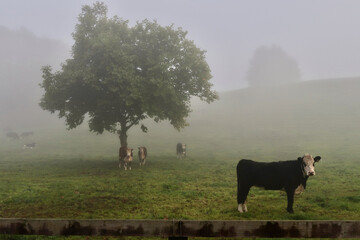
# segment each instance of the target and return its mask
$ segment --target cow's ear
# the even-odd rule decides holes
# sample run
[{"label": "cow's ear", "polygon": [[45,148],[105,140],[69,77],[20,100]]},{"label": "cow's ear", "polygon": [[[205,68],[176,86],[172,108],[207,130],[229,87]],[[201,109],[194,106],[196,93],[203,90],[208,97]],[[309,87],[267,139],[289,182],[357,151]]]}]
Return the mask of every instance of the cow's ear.
[{"label": "cow's ear", "polygon": [[316,156],[314,159],[315,162],[319,162],[321,159],[321,157],[320,156]]},{"label": "cow's ear", "polygon": [[297,159],[298,161],[302,161],[303,159],[303,157],[298,157]]}]

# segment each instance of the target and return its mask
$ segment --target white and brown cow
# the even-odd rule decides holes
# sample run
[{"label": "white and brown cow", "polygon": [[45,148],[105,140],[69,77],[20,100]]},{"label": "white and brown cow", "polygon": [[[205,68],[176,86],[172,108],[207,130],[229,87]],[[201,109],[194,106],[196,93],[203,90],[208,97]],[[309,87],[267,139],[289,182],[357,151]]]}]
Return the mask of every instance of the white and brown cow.
[{"label": "white and brown cow", "polygon": [[138,147],[138,155],[140,163],[140,167],[141,166],[145,165],[145,163],[147,155],[147,151],[146,147]]},{"label": "white and brown cow", "polygon": [[125,165],[124,166],[124,168],[126,171],[129,167],[129,170],[131,170],[131,165],[133,158],[133,149],[126,147],[128,146],[122,146],[124,147],[120,147],[119,152],[119,168],[121,168],[121,164]]}]

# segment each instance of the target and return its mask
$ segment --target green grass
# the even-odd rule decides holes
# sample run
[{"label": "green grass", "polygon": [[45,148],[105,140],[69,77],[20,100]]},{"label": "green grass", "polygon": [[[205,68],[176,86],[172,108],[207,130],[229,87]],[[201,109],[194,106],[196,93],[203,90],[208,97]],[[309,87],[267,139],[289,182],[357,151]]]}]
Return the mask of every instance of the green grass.
[{"label": "green grass", "polygon": [[322,164],[318,164],[316,176],[310,178],[305,192],[295,198],[294,215],[286,213],[286,194],[281,191],[268,191],[258,188],[251,188],[248,198],[249,213],[239,214],[236,210],[236,180],[235,167],[238,159],[226,160],[214,158],[189,157],[183,160],[178,159],[174,156],[150,156],[147,165],[140,167],[136,160],[131,171],[118,170],[116,158],[112,157],[95,158],[91,157],[41,157],[28,151],[0,161],[0,217],[7,218],[98,218],[111,219],[115,218],[124,219],[218,219],[359,219],[360,207],[360,180],[357,175],[360,169],[356,161],[337,162],[324,159]]},{"label": "green grass", "polygon": [[[252,188],[248,197],[248,213],[241,214],[237,212],[235,167],[238,160],[192,157],[182,160],[172,156],[150,156],[145,167],[140,167],[136,161],[131,171],[118,170],[116,158],[111,156],[99,158],[89,156],[77,157],[45,156],[29,151],[20,154],[8,155],[6,159],[0,161],[0,218],[59,218],[82,219],[143,219],[242,220],[246,219],[301,220],[360,220],[360,204],[360,180],[357,174],[360,168],[356,161],[339,162],[330,160],[317,165],[316,176],[309,179],[306,191],[295,198],[294,210],[296,214],[287,214],[286,209],[286,194],[281,191],[268,191],[258,188]],[[20,236],[0,236],[0,239],[64,239],[64,238]]]}]

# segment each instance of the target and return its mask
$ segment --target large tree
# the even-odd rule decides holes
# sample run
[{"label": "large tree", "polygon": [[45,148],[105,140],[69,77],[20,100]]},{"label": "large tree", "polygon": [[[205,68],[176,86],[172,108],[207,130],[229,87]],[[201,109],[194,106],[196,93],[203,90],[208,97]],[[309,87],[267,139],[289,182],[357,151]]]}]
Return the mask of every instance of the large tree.
[{"label": "large tree", "polygon": [[267,86],[279,84],[284,84],[299,81],[301,77],[301,74],[296,60],[286,53],[281,47],[277,46],[261,46],[255,50],[254,54],[250,62],[250,66],[246,77],[248,82],[250,86]]},{"label": "large tree", "polygon": [[195,46],[194,42],[186,38],[187,33],[180,28],[175,29],[173,25],[164,27],[159,25],[156,21],[143,20],[130,27],[128,22],[116,16],[112,18],[107,18],[107,8],[105,4],[97,2],[91,6],[87,5],[83,6],[82,11],[78,18],[79,22],[76,26],[73,36],[75,42],[72,48],[72,57],[63,64],[61,70],[53,73],[51,66],[42,67],[43,81],[41,85],[45,92],[39,105],[44,109],[53,113],[58,111],[59,118],[65,118],[68,129],[74,128],[81,124],[87,116],[90,130],[100,134],[106,131],[118,134],[121,146],[127,146],[127,132],[132,126],[139,125],[145,133],[148,128],[142,124],[143,119],[151,118],[156,121],[167,120],[178,130],[187,125],[186,118],[191,110],[190,100],[193,95],[209,103],[217,99],[217,93],[211,90],[212,85],[209,81],[211,78],[210,69],[205,59],[205,52]]}]

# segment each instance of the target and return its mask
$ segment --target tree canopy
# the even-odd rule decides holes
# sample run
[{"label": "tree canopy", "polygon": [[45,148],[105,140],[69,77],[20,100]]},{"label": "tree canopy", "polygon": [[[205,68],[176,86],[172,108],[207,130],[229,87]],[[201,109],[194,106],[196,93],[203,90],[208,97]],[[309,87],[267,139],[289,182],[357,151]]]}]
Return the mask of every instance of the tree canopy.
[{"label": "tree canopy", "polygon": [[250,86],[267,86],[295,82],[300,80],[301,74],[297,63],[295,59],[290,56],[281,48],[277,46],[263,46],[256,49],[252,58],[250,62],[250,66],[246,77],[248,82]]},{"label": "tree canopy", "polygon": [[111,18],[107,18],[107,8],[105,4],[97,2],[91,6],[87,5],[83,6],[82,11],[78,18],[79,22],[76,26],[73,35],[75,42],[72,48],[72,57],[62,64],[61,70],[53,73],[51,66],[42,67],[43,81],[41,85],[45,92],[39,105],[44,109],[53,113],[58,111],[58,116],[65,119],[68,129],[74,128],[81,124],[88,115],[90,130],[100,134],[107,131],[119,134],[121,146],[127,146],[127,132],[132,126],[141,124],[141,130],[148,131],[141,121],[150,117],[156,121],[167,120],[178,130],[187,125],[186,119],[191,111],[190,100],[193,95],[209,103],[218,98],[216,92],[211,90],[212,85],[209,81],[211,77],[210,69],[205,59],[205,51],[197,48],[193,41],[186,39],[187,32],[173,26],[160,26],[156,21],[142,20],[131,27],[127,21],[115,16]]}]

